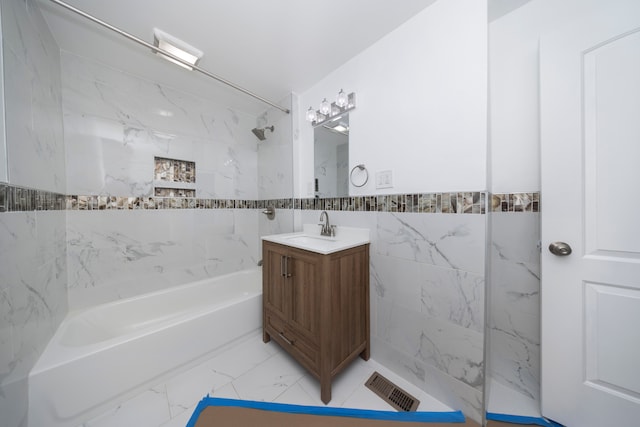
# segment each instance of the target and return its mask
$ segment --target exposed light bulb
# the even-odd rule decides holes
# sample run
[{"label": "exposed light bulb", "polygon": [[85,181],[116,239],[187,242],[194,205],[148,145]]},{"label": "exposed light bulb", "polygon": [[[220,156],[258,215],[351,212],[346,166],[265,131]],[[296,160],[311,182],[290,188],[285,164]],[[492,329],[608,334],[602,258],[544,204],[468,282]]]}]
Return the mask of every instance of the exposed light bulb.
[{"label": "exposed light bulb", "polygon": [[348,102],[348,97],[346,93],[341,89],[337,96],[336,103],[339,107],[343,108],[347,106]]},{"label": "exposed light bulb", "polygon": [[310,122],[312,122],[317,121],[317,117],[316,113],[311,106],[309,108],[306,113],[306,120]]},{"label": "exposed light bulb", "polygon": [[320,106],[320,111],[324,116],[328,115],[331,110],[331,108],[330,103],[326,100],[328,99],[324,98]]}]

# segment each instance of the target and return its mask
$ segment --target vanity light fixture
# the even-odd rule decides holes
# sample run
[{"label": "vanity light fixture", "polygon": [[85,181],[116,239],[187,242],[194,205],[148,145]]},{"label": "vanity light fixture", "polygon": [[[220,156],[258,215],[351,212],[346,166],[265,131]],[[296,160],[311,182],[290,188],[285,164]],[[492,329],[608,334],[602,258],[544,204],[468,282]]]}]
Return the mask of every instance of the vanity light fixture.
[{"label": "vanity light fixture", "polygon": [[316,113],[313,109],[312,107],[309,107],[306,114],[306,120],[310,122],[312,122],[317,121],[317,117],[318,118]]},{"label": "vanity light fixture", "polygon": [[342,108],[346,106],[348,103],[348,97],[346,93],[341,89],[337,96],[336,103],[337,106]]},{"label": "vanity light fixture", "polygon": [[[203,52],[198,49],[167,33],[154,27],[154,46],[166,51],[188,62],[193,65],[197,65],[199,61],[203,56]],[[159,52],[155,52],[165,59],[174,63],[186,69],[193,70],[193,68],[177,61]]]},{"label": "vanity light fixture", "polygon": [[305,116],[307,121],[311,122],[312,126],[315,127],[319,126],[331,120],[336,120],[337,117],[355,108],[355,93],[353,92],[348,95],[341,89],[337,97],[336,102],[330,103],[324,97],[319,109],[314,111],[313,107],[309,107]]},{"label": "vanity light fixture", "polygon": [[331,106],[329,102],[328,102],[326,98],[324,98],[320,106],[320,111],[324,116],[328,115],[331,110]]}]

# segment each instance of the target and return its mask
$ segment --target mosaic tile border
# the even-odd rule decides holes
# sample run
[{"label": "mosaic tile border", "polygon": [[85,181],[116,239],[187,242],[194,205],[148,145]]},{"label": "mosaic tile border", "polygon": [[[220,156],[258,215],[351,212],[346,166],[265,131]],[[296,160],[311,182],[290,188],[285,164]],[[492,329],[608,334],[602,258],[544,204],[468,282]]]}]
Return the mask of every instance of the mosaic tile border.
[{"label": "mosaic tile border", "polygon": [[497,193],[491,194],[491,212],[510,212],[514,213],[529,212],[540,212],[540,192],[530,192],[526,193]]},{"label": "mosaic tile border", "polygon": [[150,210],[163,209],[264,209],[269,206],[273,206],[278,209],[293,209],[293,199],[240,200],[228,199],[212,199],[173,197],[131,197],[66,195],[0,183],[0,212],[14,212],[40,210],[123,210],[146,209]]},{"label": "mosaic tile border", "polygon": [[324,210],[365,212],[447,213],[452,214],[484,214],[489,210],[493,212],[540,212],[540,192],[518,193],[457,192],[365,196],[334,198],[322,198],[271,199],[259,200],[213,199],[174,197],[136,197],[64,195],[57,193],[14,186],[7,184],[0,184],[0,212],[9,212],[43,210],[129,210],[144,209],[148,210],[169,209],[264,209],[270,205],[278,209]]},{"label": "mosaic tile border", "polygon": [[487,192],[448,192],[446,193],[432,193],[410,194],[365,196],[317,199],[313,198],[295,199],[295,209],[310,210],[324,210],[378,212],[432,213],[471,214],[486,214]]},{"label": "mosaic tile border", "polygon": [[5,184],[0,184],[0,212],[38,211],[49,210],[66,210],[66,202],[65,195],[58,193],[21,187]]},{"label": "mosaic tile border", "polygon": [[72,195],[66,197],[66,209],[74,211],[77,210],[132,210],[187,209],[264,209],[269,206],[273,206],[278,209],[292,209],[292,199],[248,200],[220,199],[186,198],[184,197],[127,197],[105,196],[80,196]]}]

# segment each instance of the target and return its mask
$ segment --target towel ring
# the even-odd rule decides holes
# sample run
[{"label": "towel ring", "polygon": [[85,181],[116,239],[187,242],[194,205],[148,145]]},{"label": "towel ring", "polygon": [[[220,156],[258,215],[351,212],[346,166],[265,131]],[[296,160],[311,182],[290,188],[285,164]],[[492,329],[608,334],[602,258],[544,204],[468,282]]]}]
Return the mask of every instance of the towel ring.
[{"label": "towel ring", "polygon": [[[363,187],[368,181],[369,177],[368,172],[364,164],[360,164],[353,167],[350,173],[350,183],[356,187]],[[365,177],[364,181],[360,184],[356,184],[353,179],[353,174],[356,169],[358,169],[365,172]]]}]

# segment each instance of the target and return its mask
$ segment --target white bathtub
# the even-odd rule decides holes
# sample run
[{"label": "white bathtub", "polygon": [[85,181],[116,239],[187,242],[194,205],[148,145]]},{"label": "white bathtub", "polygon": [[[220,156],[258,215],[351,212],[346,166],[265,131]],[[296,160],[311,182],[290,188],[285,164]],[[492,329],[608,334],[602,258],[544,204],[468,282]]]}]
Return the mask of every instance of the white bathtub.
[{"label": "white bathtub", "polygon": [[58,329],[29,376],[29,425],[33,427],[76,426],[86,419],[98,414],[124,397],[151,385],[167,374],[193,362],[229,343],[261,327],[262,295],[260,268],[204,280],[157,292],[101,305],[68,315]]}]

